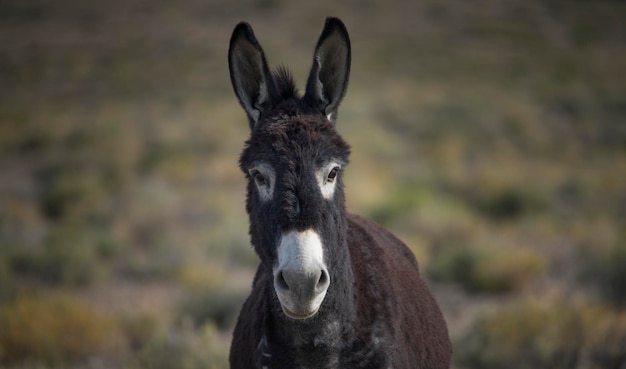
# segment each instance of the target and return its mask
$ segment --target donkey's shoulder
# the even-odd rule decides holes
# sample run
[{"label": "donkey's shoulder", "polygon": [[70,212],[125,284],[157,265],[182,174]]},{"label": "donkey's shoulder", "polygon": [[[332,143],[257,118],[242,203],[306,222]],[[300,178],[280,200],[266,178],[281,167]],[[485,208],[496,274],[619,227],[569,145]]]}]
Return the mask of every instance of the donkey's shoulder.
[{"label": "donkey's shoulder", "polygon": [[418,269],[418,264],[413,254],[407,246],[398,238],[388,230],[382,226],[372,221],[361,216],[349,213],[347,214],[348,226],[348,243],[353,255],[355,252],[368,254],[372,252],[377,253],[379,258],[389,258],[396,261],[401,261],[396,259],[402,259],[402,263],[407,262],[412,267]]}]

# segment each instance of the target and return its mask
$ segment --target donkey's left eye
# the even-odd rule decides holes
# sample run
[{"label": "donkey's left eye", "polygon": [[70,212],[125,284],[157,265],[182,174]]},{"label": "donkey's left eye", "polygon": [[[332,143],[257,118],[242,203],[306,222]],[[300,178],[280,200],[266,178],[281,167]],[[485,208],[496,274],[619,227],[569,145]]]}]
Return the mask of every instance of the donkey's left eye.
[{"label": "donkey's left eye", "polygon": [[341,168],[337,166],[333,168],[329,173],[326,180],[327,183],[332,183],[335,179],[340,169]]}]

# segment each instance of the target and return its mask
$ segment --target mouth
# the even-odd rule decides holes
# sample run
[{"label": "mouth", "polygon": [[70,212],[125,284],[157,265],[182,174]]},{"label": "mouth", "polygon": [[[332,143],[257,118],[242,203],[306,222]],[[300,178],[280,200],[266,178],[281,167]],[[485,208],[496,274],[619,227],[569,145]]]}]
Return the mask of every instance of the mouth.
[{"label": "mouth", "polygon": [[289,318],[298,320],[302,320],[307,319],[312,317],[318,312],[319,308],[319,307],[313,311],[311,312],[300,313],[296,313],[290,310],[283,305],[281,303],[281,307],[283,311]]}]

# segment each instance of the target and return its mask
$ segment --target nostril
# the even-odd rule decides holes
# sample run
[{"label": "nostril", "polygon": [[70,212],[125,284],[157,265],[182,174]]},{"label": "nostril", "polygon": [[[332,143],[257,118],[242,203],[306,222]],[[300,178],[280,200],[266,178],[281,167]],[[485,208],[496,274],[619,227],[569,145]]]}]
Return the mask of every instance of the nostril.
[{"label": "nostril", "polygon": [[278,272],[275,278],[275,284],[278,288],[282,290],[287,291],[289,290],[289,285],[288,285],[286,280],[285,279],[282,271],[281,271],[279,272]]},{"label": "nostril", "polygon": [[325,270],[321,270],[321,273],[316,286],[316,289],[323,289],[327,288],[330,282],[330,279],[327,271]]},{"label": "nostril", "polygon": [[318,294],[326,291],[330,283],[330,278],[328,272],[324,269],[320,270],[316,273],[311,273],[295,272],[288,270],[280,270],[275,273],[274,280],[274,286],[277,292],[284,294],[297,295],[301,295]]}]

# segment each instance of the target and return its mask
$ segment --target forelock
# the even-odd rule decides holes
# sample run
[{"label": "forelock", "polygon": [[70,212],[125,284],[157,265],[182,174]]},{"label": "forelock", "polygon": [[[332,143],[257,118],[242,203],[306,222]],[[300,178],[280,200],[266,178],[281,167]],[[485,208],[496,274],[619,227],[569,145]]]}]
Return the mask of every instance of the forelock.
[{"label": "forelock", "polygon": [[279,115],[265,122],[252,132],[250,139],[246,143],[246,147],[242,153],[241,162],[242,166],[260,157],[272,157],[284,161],[290,158],[294,159],[303,155],[309,156],[309,159],[319,159],[327,157],[331,157],[347,162],[350,151],[349,145],[339,136],[332,123],[320,116],[302,115],[291,116],[287,115]]}]

